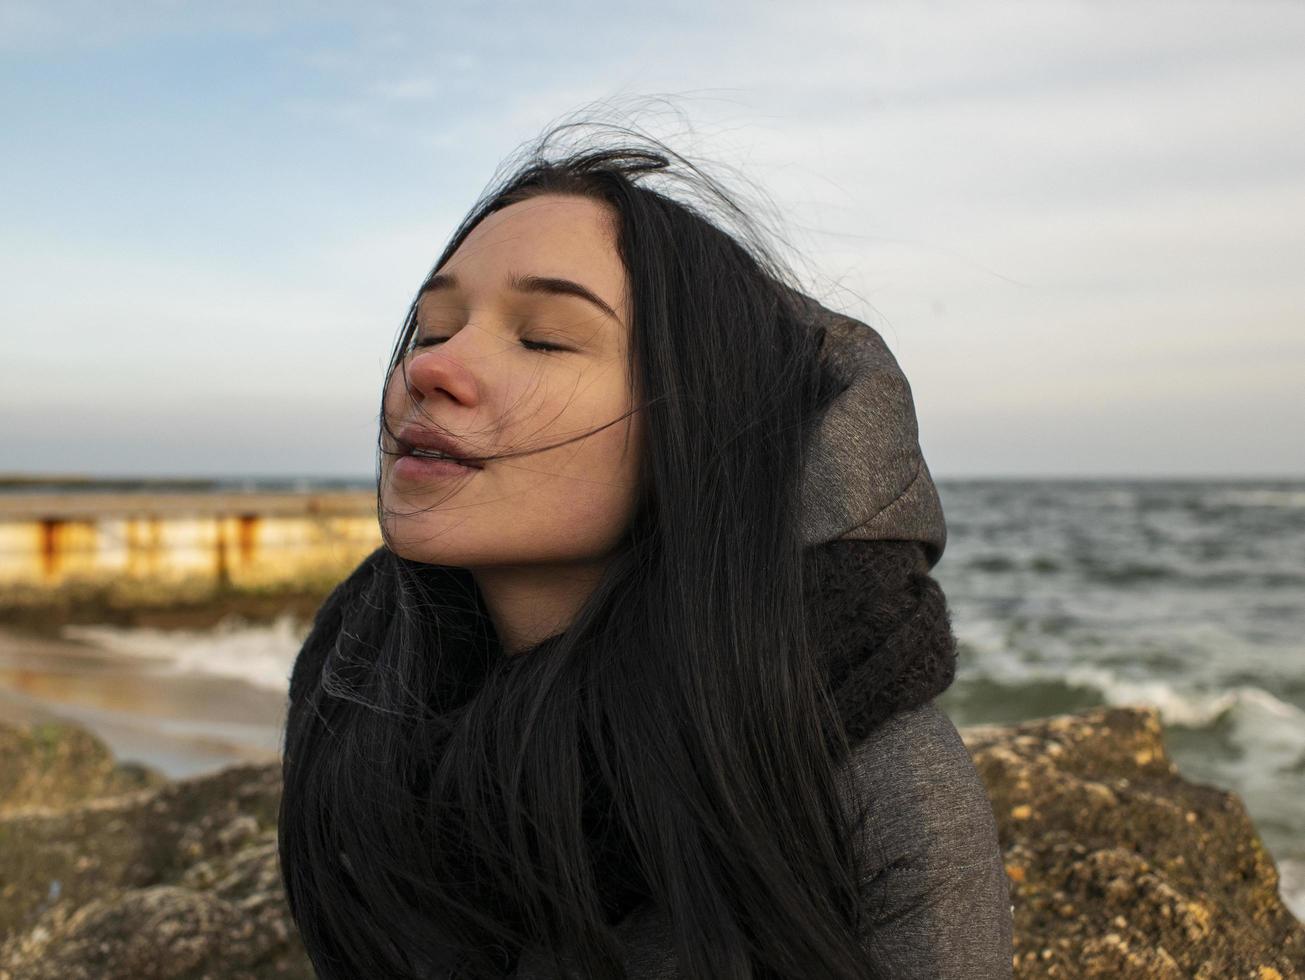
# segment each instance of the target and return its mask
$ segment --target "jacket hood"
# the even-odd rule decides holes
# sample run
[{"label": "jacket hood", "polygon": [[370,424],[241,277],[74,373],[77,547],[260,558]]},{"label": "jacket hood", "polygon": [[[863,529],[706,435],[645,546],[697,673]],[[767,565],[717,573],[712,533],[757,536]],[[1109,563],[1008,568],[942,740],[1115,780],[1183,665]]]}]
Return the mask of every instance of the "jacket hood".
[{"label": "jacket hood", "polygon": [[840,540],[913,540],[922,543],[929,569],[938,563],[946,544],[946,528],[941,502],[918,441],[918,426],[910,385],[880,334],[866,323],[833,311],[808,296],[794,292],[793,298],[814,330],[822,332],[821,356],[849,385],[828,408],[814,438],[802,484],[804,542],[809,546]]}]

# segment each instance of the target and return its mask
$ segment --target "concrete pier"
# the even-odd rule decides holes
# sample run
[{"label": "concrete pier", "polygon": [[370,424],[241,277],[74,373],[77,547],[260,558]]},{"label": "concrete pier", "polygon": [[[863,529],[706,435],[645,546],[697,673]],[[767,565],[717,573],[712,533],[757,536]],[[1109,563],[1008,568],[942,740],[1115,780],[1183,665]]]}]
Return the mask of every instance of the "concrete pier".
[{"label": "concrete pier", "polygon": [[374,491],[317,492],[134,492],[0,493],[0,588],[55,589],[74,583],[109,584],[121,579],[157,583],[208,580],[214,585],[241,587],[289,584],[302,577],[317,579],[346,571],[381,543]]}]

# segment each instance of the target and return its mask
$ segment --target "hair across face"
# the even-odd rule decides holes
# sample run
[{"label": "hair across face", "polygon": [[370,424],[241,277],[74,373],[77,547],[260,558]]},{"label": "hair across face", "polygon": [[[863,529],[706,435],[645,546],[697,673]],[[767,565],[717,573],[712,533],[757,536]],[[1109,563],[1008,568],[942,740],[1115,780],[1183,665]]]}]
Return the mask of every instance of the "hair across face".
[{"label": "hair across face", "polygon": [[[411,338],[385,389],[380,488],[385,539],[392,550],[411,560],[464,567],[549,564],[576,565],[599,562],[612,553],[629,524],[637,498],[642,447],[641,416],[634,412],[629,370],[631,309],[628,278],[617,248],[614,213],[602,202],[575,195],[544,194],[511,204],[484,216],[425,285],[416,302]],[[405,427],[436,431],[454,439],[481,467],[447,474],[402,453]]]}]

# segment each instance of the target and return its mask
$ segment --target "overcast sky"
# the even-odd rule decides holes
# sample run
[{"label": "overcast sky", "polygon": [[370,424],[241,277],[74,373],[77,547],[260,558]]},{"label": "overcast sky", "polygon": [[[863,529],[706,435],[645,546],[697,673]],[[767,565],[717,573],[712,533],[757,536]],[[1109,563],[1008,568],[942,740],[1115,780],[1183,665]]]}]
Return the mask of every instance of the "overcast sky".
[{"label": "overcast sky", "polygon": [[370,475],[383,364],[415,286],[502,159],[553,121],[598,99],[665,95],[683,115],[640,116],[638,124],[689,153],[739,171],[768,194],[804,264],[843,306],[881,331],[912,383],[926,458],[935,475],[1305,475],[1305,3],[671,3],[595,6],[589,3],[117,4],[0,1],[0,470],[115,475]]}]

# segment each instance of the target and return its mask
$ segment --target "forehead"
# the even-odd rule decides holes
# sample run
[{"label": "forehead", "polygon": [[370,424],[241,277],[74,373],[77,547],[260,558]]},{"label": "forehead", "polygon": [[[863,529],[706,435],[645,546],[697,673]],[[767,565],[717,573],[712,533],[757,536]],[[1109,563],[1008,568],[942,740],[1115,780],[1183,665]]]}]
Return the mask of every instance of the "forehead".
[{"label": "forehead", "polygon": [[593,199],[576,195],[542,194],[514,203],[490,213],[476,225],[457,251],[484,246],[488,238],[501,247],[506,247],[509,240],[526,249],[545,245],[573,250],[588,250],[596,254],[608,254],[616,260],[615,247],[616,215],[611,206]]},{"label": "forehead", "polygon": [[623,308],[627,297],[627,276],[617,248],[614,212],[605,204],[587,198],[549,194],[518,202],[487,216],[474,227],[440,271],[454,276],[463,290],[469,293],[507,288],[511,274],[571,279],[589,288],[628,321]]}]

